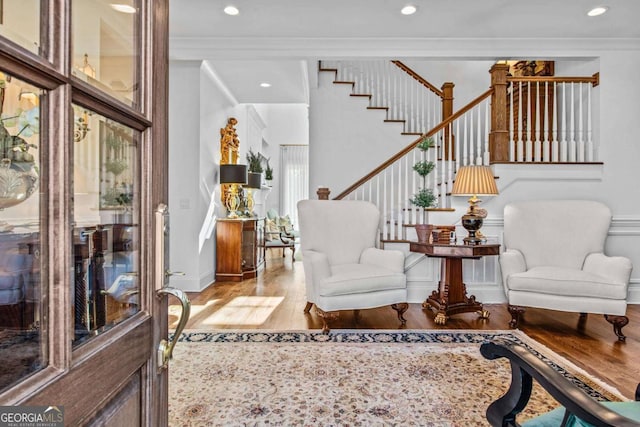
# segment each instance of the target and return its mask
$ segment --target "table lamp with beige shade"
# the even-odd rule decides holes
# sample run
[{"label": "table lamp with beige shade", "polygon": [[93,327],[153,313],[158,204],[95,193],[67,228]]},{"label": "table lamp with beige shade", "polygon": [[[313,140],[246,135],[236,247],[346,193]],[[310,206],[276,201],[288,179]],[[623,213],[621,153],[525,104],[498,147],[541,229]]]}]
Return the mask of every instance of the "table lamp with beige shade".
[{"label": "table lamp with beige shade", "polygon": [[454,196],[471,196],[468,200],[469,204],[469,209],[462,217],[462,225],[468,232],[468,236],[463,239],[465,244],[480,244],[483,239],[479,231],[487,214],[486,210],[478,207],[478,204],[482,201],[477,196],[491,196],[499,194],[492,171],[489,166],[471,165],[467,166],[462,166],[457,173],[451,194]]}]

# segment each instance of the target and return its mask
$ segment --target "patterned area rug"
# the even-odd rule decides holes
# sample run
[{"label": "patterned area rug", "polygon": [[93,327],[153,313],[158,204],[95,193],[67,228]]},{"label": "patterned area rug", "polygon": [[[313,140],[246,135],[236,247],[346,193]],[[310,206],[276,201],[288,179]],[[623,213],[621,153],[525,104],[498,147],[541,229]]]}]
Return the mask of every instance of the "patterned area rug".
[{"label": "patterned area rug", "polygon": [[[485,412],[488,405],[507,390],[511,378],[507,360],[488,361],[478,351],[482,342],[500,337],[514,340],[525,346],[597,400],[622,400],[618,392],[595,380],[590,380],[584,372],[518,331],[347,331],[333,330],[329,336],[314,331],[288,332],[253,331],[185,332],[176,347],[170,369],[169,404],[169,426],[486,426]],[[519,422],[549,410],[557,405],[536,383],[531,401]]]}]

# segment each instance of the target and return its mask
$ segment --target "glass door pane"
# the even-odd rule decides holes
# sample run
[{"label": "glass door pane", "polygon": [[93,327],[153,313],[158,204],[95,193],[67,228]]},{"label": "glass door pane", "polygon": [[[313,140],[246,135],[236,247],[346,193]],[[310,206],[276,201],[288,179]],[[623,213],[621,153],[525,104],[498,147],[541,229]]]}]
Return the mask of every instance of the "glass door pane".
[{"label": "glass door pane", "polygon": [[13,384],[44,367],[47,362],[47,346],[42,336],[43,294],[41,275],[41,207],[39,193],[39,175],[42,166],[39,155],[40,141],[40,90],[10,75],[0,72],[0,361],[0,392]]},{"label": "glass door pane", "polygon": [[38,54],[40,49],[40,19],[41,13],[40,6],[41,0],[0,0],[0,34],[34,53]]},{"label": "glass door pane", "polygon": [[137,0],[119,0],[115,2],[103,0],[72,0],[72,44],[73,48],[72,65],[72,74],[128,105],[134,107],[139,107],[140,59],[140,10]]},{"label": "glass door pane", "polygon": [[74,303],[75,345],[85,342],[88,338],[108,329],[139,311],[139,158],[138,147],[140,136],[139,132],[80,106],[74,104],[74,171],[73,175],[74,209],[73,214],[74,280],[73,287]]}]

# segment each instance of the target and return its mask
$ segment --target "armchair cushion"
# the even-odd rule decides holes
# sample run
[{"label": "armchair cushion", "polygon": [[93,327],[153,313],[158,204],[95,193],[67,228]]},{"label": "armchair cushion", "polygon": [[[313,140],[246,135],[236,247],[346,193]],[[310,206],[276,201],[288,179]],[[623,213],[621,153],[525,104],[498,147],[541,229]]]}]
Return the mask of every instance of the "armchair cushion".
[{"label": "armchair cushion", "polygon": [[319,286],[319,292],[321,296],[332,296],[354,294],[359,294],[373,292],[396,289],[404,289],[406,286],[406,276],[402,273],[396,273],[384,267],[374,265],[360,264],[342,264],[331,267],[331,276],[327,277]]},{"label": "armchair cushion", "polygon": [[627,295],[627,283],[617,283],[608,278],[582,270],[570,268],[547,266],[533,268],[525,272],[510,275],[508,279],[509,290],[524,291],[553,295],[576,296],[610,299],[625,299]]}]

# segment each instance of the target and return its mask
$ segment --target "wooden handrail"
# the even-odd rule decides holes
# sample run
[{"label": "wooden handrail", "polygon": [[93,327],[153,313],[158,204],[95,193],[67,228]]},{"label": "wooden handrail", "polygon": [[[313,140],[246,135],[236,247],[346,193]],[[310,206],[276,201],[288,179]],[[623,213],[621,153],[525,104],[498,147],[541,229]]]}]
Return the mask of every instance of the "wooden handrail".
[{"label": "wooden handrail", "polygon": [[544,82],[567,83],[591,83],[593,87],[599,86],[599,73],[595,73],[592,77],[567,77],[545,76],[524,76],[518,77],[508,76],[507,79],[508,82]]},{"label": "wooden handrail", "polygon": [[404,71],[428,89],[437,95],[441,98],[443,98],[444,94],[442,90],[439,89],[430,83],[414,71],[399,60],[392,60],[391,62]]},{"label": "wooden handrail", "polygon": [[386,168],[415,148],[424,138],[432,136],[455,120],[463,115],[488,97],[492,95],[493,91],[492,87],[485,92],[471,101],[465,106],[445,120],[426,133],[422,135],[403,149],[387,160],[372,171],[357,181],[333,199],[336,200],[340,200],[346,196]]}]

